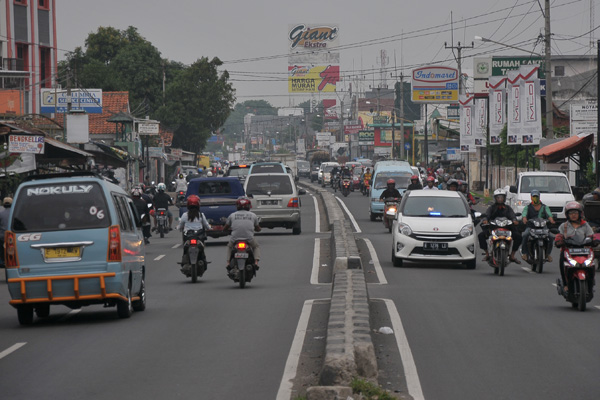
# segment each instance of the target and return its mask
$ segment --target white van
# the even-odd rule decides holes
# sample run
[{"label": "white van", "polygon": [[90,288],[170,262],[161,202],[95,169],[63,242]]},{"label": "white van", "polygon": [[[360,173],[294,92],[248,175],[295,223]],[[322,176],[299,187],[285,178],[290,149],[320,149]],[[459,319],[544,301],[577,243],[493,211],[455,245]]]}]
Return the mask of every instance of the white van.
[{"label": "white van", "polygon": [[539,190],[541,194],[541,202],[549,206],[552,213],[557,215],[557,219],[566,219],[564,208],[567,202],[575,200],[568,178],[563,173],[555,172],[540,171],[538,172],[523,172],[518,174],[517,179],[516,186],[505,187],[508,193],[506,203],[511,206],[515,213],[522,213],[524,207],[530,203],[531,199],[530,194],[532,190]]}]

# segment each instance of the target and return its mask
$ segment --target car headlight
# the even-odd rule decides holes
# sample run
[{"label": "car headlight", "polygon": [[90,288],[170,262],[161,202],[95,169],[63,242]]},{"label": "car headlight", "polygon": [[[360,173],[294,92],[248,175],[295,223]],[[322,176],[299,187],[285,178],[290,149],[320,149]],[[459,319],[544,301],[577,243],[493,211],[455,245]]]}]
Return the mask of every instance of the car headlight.
[{"label": "car headlight", "polygon": [[398,226],[398,232],[403,235],[408,236],[412,235],[412,230],[409,225],[408,225],[404,223],[399,223]]},{"label": "car headlight", "polygon": [[463,227],[462,228],[460,231],[460,236],[463,238],[473,235],[473,226],[472,224],[468,224]]}]

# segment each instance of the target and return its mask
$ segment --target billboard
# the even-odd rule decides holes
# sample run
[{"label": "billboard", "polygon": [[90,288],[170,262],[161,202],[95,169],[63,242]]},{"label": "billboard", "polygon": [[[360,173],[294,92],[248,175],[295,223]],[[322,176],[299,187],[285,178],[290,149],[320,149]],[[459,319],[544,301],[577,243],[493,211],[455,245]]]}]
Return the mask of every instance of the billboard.
[{"label": "billboard", "polygon": [[289,26],[288,38],[289,42],[290,53],[303,51],[326,50],[330,50],[338,46],[338,37],[339,29],[337,25],[333,24],[319,24],[310,26],[306,24],[300,23],[298,24],[294,24]]},{"label": "billboard", "polygon": [[336,92],[336,84],[340,79],[340,74],[339,65],[316,66],[306,65],[288,65],[288,89],[289,93],[311,93],[332,92]]},{"label": "billboard", "polygon": [[23,113],[21,103],[22,105],[22,95],[21,91],[17,90],[0,90],[0,113],[5,114],[9,114],[20,115]]},{"label": "billboard", "polygon": [[[82,110],[88,113],[102,113],[102,89],[71,89],[71,110]],[[41,113],[67,113],[68,101],[67,90],[47,89],[42,87],[40,95]]]},{"label": "billboard", "polygon": [[44,150],[45,146],[44,136],[20,135],[9,135],[9,142],[8,151],[14,153],[23,153],[44,154]]},{"label": "billboard", "polygon": [[457,69],[449,67],[437,66],[430,66],[416,69],[412,71],[412,101],[418,103],[454,103],[458,102],[459,77]]}]

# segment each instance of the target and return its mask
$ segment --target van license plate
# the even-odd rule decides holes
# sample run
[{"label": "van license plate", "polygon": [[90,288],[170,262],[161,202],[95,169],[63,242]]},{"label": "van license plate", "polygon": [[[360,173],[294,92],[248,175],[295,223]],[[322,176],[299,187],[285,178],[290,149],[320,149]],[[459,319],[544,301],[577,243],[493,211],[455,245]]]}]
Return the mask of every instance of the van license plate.
[{"label": "van license plate", "polygon": [[447,251],[448,249],[448,243],[430,242],[426,242],[422,245],[424,250],[433,251]]},{"label": "van license plate", "polygon": [[261,203],[263,205],[277,205],[278,203],[278,201],[276,200],[262,200]]},{"label": "van license plate", "polygon": [[61,248],[46,248],[44,253],[46,258],[61,258],[80,257],[81,251],[80,247],[65,247]]},{"label": "van license plate", "polygon": [[235,253],[235,258],[244,258],[244,259],[249,257],[248,253]]}]

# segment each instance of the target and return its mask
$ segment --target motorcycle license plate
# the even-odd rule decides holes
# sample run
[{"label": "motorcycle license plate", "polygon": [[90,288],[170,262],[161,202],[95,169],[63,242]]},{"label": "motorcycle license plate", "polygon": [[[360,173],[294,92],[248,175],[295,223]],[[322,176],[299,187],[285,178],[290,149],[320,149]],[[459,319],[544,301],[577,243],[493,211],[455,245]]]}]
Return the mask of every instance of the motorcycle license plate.
[{"label": "motorcycle license plate", "polygon": [[278,204],[278,200],[262,200],[261,203],[261,205],[276,205]]},{"label": "motorcycle license plate", "polygon": [[535,229],[532,231],[535,235],[536,234],[540,235],[545,233],[545,230],[543,229]]},{"label": "motorcycle license plate", "polygon": [[438,251],[442,252],[448,250],[448,243],[430,242],[425,242],[423,245],[423,249],[429,251]]},{"label": "motorcycle license plate", "polygon": [[571,248],[573,249],[569,249],[569,253],[573,255],[589,255],[590,250],[586,248]]},{"label": "motorcycle license plate", "polygon": [[235,253],[234,258],[240,258],[245,259],[249,257],[248,253]]}]

